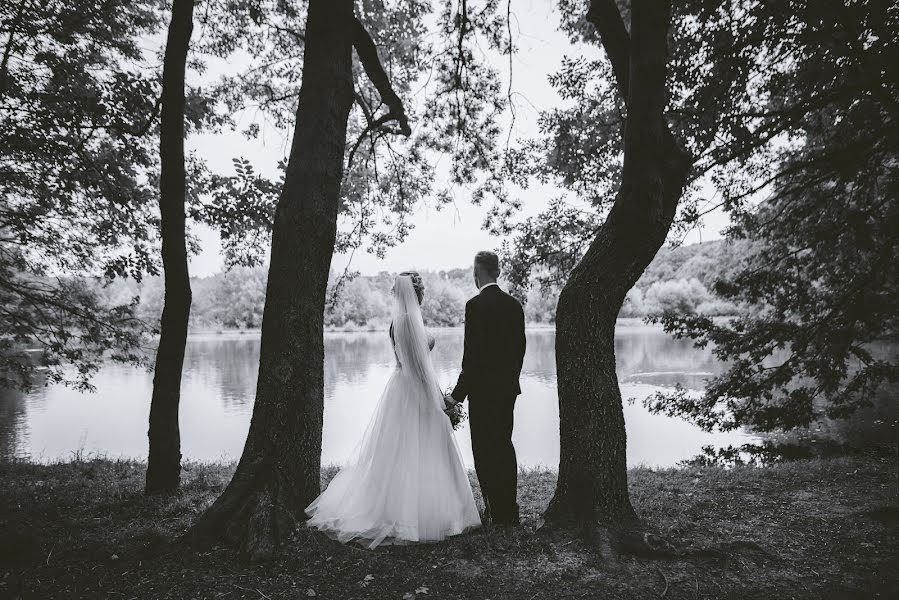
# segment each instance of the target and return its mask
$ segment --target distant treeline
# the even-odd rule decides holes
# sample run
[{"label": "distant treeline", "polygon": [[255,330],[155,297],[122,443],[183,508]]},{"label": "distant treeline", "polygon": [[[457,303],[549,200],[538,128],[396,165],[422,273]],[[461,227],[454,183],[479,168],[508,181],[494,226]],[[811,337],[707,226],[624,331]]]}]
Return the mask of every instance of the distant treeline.
[{"label": "distant treeline", "polygon": [[[738,314],[738,307],[717,298],[712,291],[715,280],[732,271],[739,263],[744,247],[730,242],[715,241],[676,248],[663,248],[628,295],[621,312],[620,317],[642,317],[669,309],[682,313],[701,313],[714,316]],[[267,274],[266,267],[247,268],[239,267],[210,276],[192,279],[193,299],[190,324],[196,329],[244,329],[261,327]],[[325,317],[326,327],[352,329],[383,327],[390,320],[391,288],[395,274],[382,272],[376,275],[360,276],[344,281],[335,294],[334,287],[337,277],[333,275]],[[463,323],[465,301],[476,292],[469,267],[443,271],[420,271],[427,288],[422,312],[428,327],[457,326]],[[111,302],[123,302],[135,295],[140,297],[139,316],[152,322],[158,319],[162,309],[163,292],[162,279],[154,276],[139,283],[118,281],[105,291]],[[528,292],[525,304],[526,319],[530,323],[551,325],[554,321],[558,289],[535,287]]]}]

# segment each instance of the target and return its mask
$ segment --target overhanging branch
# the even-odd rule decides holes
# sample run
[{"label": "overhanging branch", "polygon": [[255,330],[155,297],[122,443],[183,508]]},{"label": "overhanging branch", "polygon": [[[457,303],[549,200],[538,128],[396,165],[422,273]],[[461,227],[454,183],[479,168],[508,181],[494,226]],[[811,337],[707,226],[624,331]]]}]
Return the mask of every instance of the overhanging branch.
[{"label": "overhanging branch", "polygon": [[586,18],[596,29],[600,37],[604,49],[610,61],[621,95],[626,105],[628,101],[630,52],[629,47],[630,41],[628,33],[615,0],[592,0]]},{"label": "overhanging branch", "polygon": [[[379,129],[387,130],[391,133],[400,134],[407,136],[412,135],[405,109],[401,100],[393,89],[389,77],[383,67],[379,58],[376,47],[370,35],[358,19],[354,17],[354,39],[353,43],[362,65],[369,79],[378,91],[382,101],[388,108],[388,112],[375,118],[370,107],[360,94],[356,93],[356,99],[365,116],[367,123],[365,128],[354,143],[348,156],[347,169],[352,166],[355,155],[363,140],[372,132]],[[399,126],[399,130],[389,129],[384,127],[389,121],[396,121]]]},{"label": "overhanging branch", "polygon": [[399,130],[402,134],[407,136],[411,135],[411,131],[403,104],[393,89],[390,80],[383,67],[379,58],[376,47],[370,35],[358,19],[354,17],[354,46],[364,69],[369,79],[377,89],[383,102],[388,106],[389,110],[386,114],[371,122],[368,129],[373,129],[389,121],[394,120],[399,124]]}]

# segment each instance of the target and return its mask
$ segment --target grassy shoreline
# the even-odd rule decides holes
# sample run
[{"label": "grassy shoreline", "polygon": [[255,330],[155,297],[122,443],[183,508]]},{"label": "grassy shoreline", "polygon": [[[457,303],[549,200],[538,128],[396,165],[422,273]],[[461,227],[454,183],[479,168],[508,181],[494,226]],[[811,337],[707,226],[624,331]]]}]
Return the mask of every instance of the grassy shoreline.
[{"label": "grassy shoreline", "polygon": [[[198,552],[175,545],[163,554],[150,556],[143,549],[177,538],[224,488],[234,465],[187,464],[181,492],[167,497],[142,497],[143,464],[125,460],[80,460],[54,464],[0,463],[0,597],[219,598],[475,598],[536,600],[542,598],[798,598],[891,597],[899,588],[899,507],[897,503],[895,451],[857,456],[789,462],[768,467],[633,469],[628,473],[633,503],[645,521],[681,548],[708,549],[671,559],[602,556],[575,534],[534,530],[539,514],[552,494],[556,474],[548,470],[522,470],[518,490],[525,524],[510,535],[488,528],[434,545],[385,547],[373,552],[339,544],[300,527],[288,548],[272,565],[246,565],[232,548],[218,547]],[[334,468],[323,469],[323,483],[333,476]]]}]

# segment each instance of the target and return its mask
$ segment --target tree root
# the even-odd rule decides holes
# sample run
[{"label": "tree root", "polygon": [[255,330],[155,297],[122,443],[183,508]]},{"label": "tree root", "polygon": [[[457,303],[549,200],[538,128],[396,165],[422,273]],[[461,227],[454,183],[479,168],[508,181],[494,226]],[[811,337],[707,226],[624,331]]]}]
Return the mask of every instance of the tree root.
[{"label": "tree root", "polygon": [[286,542],[297,521],[289,495],[275,470],[265,467],[262,462],[247,466],[243,473],[236,473],[234,479],[225,491],[203,515],[186,536],[186,541],[194,545],[206,545],[221,541],[237,547],[250,562],[260,562],[272,559]]},{"label": "tree root", "polygon": [[752,540],[742,539],[736,539],[725,542],[697,547],[695,546],[687,548],[680,552],[680,555],[685,556],[711,557],[718,558],[731,558],[738,550],[745,549],[753,550],[772,560],[779,560],[780,557],[764,548],[758,543]]},{"label": "tree root", "polygon": [[[577,535],[604,560],[613,561],[622,555],[628,555],[649,558],[683,558],[694,557],[717,558],[730,558],[740,550],[751,550],[772,560],[779,560],[780,557],[766,549],[756,541],[745,539],[736,539],[711,545],[679,547],[642,523],[638,521],[614,525],[610,525],[599,522],[548,522],[539,526],[537,530],[540,535],[557,537],[563,530]],[[666,582],[666,592],[668,587],[667,578],[662,574]]]},{"label": "tree root", "polygon": [[542,535],[555,536],[565,530],[579,537],[605,560],[611,561],[623,554],[656,558],[669,558],[678,556],[678,551],[667,539],[648,529],[638,520],[627,519],[623,522],[613,525],[595,521],[564,521],[556,520],[543,522],[536,530]]},{"label": "tree root", "polygon": [[669,589],[669,582],[667,577],[662,570],[657,567],[656,566],[656,570],[664,580],[664,588],[659,597],[664,599]]},{"label": "tree root", "polygon": [[647,530],[643,525],[633,527],[627,527],[613,532],[612,540],[616,551],[620,554],[627,554],[651,558],[670,558],[678,556],[678,552],[671,542],[654,532]]}]

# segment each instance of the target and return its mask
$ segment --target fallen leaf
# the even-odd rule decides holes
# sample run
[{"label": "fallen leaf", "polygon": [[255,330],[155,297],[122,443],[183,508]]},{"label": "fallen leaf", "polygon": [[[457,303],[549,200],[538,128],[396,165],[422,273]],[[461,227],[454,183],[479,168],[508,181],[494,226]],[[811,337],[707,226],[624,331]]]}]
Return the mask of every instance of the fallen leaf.
[{"label": "fallen leaf", "polygon": [[363,578],[363,580],[361,584],[363,587],[367,587],[374,579],[374,575],[368,574]]},{"label": "fallen leaf", "polygon": [[309,597],[313,597],[317,596],[317,595],[314,589],[310,588],[309,587],[306,591],[306,595]]},{"label": "fallen leaf", "polygon": [[422,594],[428,594],[429,592],[429,588],[424,586],[421,586],[415,590],[415,595]]}]

